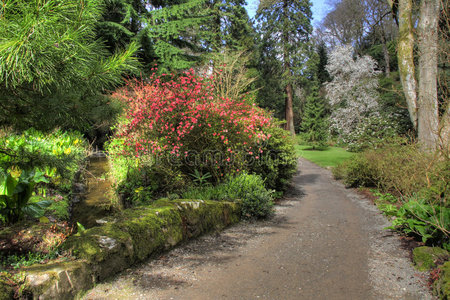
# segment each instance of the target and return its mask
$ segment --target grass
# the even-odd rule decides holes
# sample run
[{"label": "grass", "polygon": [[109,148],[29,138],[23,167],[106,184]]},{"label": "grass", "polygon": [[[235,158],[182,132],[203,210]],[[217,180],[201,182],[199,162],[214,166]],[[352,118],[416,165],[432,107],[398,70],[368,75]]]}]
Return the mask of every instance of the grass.
[{"label": "grass", "polygon": [[350,158],[356,154],[349,152],[342,148],[336,147],[329,147],[325,150],[313,150],[311,146],[303,145],[296,145],[295,147],[298,154],[302,157],[322,167],[333,167]]}]

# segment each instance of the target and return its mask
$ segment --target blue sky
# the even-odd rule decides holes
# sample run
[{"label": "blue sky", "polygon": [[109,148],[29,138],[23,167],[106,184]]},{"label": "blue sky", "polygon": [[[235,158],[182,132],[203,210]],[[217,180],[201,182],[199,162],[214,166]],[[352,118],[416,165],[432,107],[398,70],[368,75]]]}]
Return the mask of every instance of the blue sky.
[{"label": "blue sky", "polygon": [[[312,0],[313,5],[312,9],[313,13],[313,24],[314,24],[321,21],[323,17],[327,14],[327,9],[326,0]],[[259,0],[247,0],[247,3],[246,8],[250,17],[253,18],[255,14],[257,7],[259,3]]]}]

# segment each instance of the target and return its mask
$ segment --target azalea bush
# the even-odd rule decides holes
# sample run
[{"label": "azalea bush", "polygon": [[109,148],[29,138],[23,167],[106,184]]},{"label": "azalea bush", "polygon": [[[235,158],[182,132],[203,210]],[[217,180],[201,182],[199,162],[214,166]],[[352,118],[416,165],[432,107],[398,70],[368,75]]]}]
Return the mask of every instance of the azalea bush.
[{"label": "azalea bush", "polygon": [[[260,173],[256,165],[265,163],[262,158],[269,152],[273,132],[277,126],[270,114],[248,101],[244,95],[234,99],[217,97],[215,91],[214,77],[201,76],[190,70],[177,76],[171,75],[151,76],[148,81],[132,81],[125,87],[112,95],[123,102],[125,109],[124,116],[117,127],[116,134],[108,147],[113,163],[113,169],[121,169],[120,179],[124,179],[124,174],[131,174],[129,169],[141,169],[145,165],[149,167],[154,166],[154,170],[172,170],[168,174],[176,174],[185,185],[194,185],[200,176],[203,181],[215,184],[223,180],[227,175],[240,173],[245,170],[251,170],[255,173]],[[289,145],[289,140],[278,137],[277,143]],[[284,168],[287,164],[279,162],[273,168]],[[277,152],[281,157],[284,152],[283,147],[278,146]],[[287,172],[291,177],[291,172]]]}]

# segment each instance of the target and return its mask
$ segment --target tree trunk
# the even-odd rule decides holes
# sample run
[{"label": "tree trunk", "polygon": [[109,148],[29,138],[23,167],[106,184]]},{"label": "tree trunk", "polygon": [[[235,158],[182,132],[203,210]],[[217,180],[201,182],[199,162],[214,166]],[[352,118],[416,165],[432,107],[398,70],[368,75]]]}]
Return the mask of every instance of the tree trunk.
[{"label": "tree trunk", "polygon": [[420,16],[418,26],[419,70],[418,109],[418,141],[427,149],[431,150],[437,148],[438,144],[439,116],[438,109],[437,84],[437,63],[438,57],[437,53],[438,41],[438,28],[440,0],[422,0],[420,7]]},{"label": "tree trunk", "polygon": [[[290,60],[287,48],[289,44],[289,33],[287,27],[283,25],[283,42],[284,46],[283,51],[283,59],[284,71],[286,83],[286,91],[285,110],[286,126],[286,130],[290,131],[291,135],[295,137],[295,132],[293,116],[293,90],[291,80],[291,69]],[[283,14],[284,16],[283,21],[288,23],[288,4],[287,0],[283,0]]]},{"label": "tree trunk", "polygon": [[286,89],[286,95],[287,93],[286,100],[286,104],[285,102],[286,108],[286,112],[285,110],[286,116],[286,120],[287,124],[286,129],[290,132],[292,136],[295,136],[294,120],[293,109],[293,91],[292,84],[287,84]]},{"label": "tree trunk", "polygon": [[390,57],[385,36],[385,32],[382,28],[380,35],[382,43],[382,48],[384,57],[385,65],[385,74],[388,78],[390,75]]},{"label": "tree trunk", "polygon": [[450,155],[450,101],[447,100],[447,106],[445,110],[444,114],[441,119],[439,129],[439,134],[438,134],[440,141],[439,140],[440,147],[443,153]]},{"label": "tree trunk", "polygon": [[[412,19],[412,0],[399,0],[398,3],[399,26],[398,51],[398,61],[400,77],[406,100],[411,121],[415,129],[417,129],[417,95],[416,91],[417,85],[415,77],[415,71],[413,51],[414,45],[413,27],[411,17]],[[393,8],[393,2],[389,0],[388,1]]]}]

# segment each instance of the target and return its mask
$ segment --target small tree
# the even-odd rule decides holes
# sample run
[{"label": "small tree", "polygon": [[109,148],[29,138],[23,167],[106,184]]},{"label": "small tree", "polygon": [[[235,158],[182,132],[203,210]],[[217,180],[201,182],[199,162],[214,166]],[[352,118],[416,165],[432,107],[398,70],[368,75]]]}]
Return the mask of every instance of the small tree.
[{"label": "small tree", "polygon": [[327,146],[328,134],[328,119],[325,112],[325,99],[319,96],[318,93],[317,86],[315,86],[310,94],[307,98],[301,127],[303,132],[303,137],[306,142],[314,148],[324,148]]},{"label": "small tree", "polygon": [[377,93],[378,81],[377,76],[379,72],[376,69],[376,62],[369,56],[358,57],[353,60],[353,48],[350,46],[337,47],[330,55],[327,70],[334,79],[326,85],[327,95],[332,107],[331,120],[331,128],[335,132],[344,140],[348,136],[368,117],[373,113],[377,112],[378,108],[378,91]]}]

